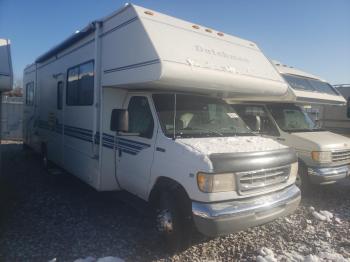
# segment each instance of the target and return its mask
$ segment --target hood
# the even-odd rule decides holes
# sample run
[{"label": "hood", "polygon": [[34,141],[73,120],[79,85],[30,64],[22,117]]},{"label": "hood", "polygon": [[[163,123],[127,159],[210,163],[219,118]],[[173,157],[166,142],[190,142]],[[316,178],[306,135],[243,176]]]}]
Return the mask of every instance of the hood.
[{"label": "hood", "polygon": [[207,138],[187,138],[177,139],[176,141],[181,144],[204,155],[209,155],[219,153],[236,153],[255,152],[268,151],[282,149],[287,147],[272,140],[272,139],[255,136],[251,136],[245,137],[240,136],[236,137],[229,137]]},{"label": "hood", "polygon": [[307,132],[293,133],[292,135],[298,138],[300,138],[302,144],[304,141],[306,145],[311,143],[313,148],[316,150],[335,150],[350,149],[350,139],[341,135],[336,134],[328,131],[324,131],[320,132]]}]

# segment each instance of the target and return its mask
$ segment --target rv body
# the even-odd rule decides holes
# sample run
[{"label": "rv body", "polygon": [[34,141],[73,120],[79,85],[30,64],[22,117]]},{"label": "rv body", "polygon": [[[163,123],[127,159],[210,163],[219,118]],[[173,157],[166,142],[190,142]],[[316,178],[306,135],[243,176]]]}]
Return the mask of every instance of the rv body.
[{"label": "rv body", "polygon": [[336,133],[350,137],[350,84],[345,84],[343,85],[337,85],[333,87],[342,95],[347,102],[346,105],[340,106],[328,105],[316,106],[314,107],[318,114],[318,119],[321,126],[326,129]]},{"label": "rv body", "polygon": [[11,56],[10,45],[10,41],[7,39],[1,39],[0,37],[0,95],[2,91],[3,92],[12,90],[13,78],[13,74]]},{"label": "rv body", "polygon": [[276,63],[276,67],[281,74],[290,85],[290,91],[295,98],[293,103],[268,103],[264,102],[256,103],[249,103],[234,106],[241,116],[252,129],[266,137],[273,138],[281,143],[294,148],[297,151],[299,159],[300,181],[296,182],[302,184],[304,179],[304,185],[309,183],[318,184],[330,184],[346,178],[350,175],[349,171],[350,157],[350,139],[345,137],[320,128],[317,123],[310,118],[305,109],[313,108],[319,106],[319,104],[331,105],[335,107],[341,107],[345,102],[344,98],[329,84],[320,78],[297,69]]},{"label": "rv body", "polygon": [[[293,150],[270,139],[253,135],[235,112],[221,97],[232,96],[249,97],[256,94],[277,99],[285,99],[288,87],[278,73],[254,43],[195,25],[134,5],[127,6],[100,21],[95,22],[39,58],[24,70],[24,89],[26,100],[24,115],[24,142],[51,161],[100,191],[125,190],[150,203],[162,203],[162,196],[169,192],[180,192],[182,205],[198,230],[207,235],[217,235],[226,234],[264,223],[294,211],[300,200],[300,192],[294,184],[297,173],[297,159]],[[114,129],[114,110],[128,112],[127,130]]]}]

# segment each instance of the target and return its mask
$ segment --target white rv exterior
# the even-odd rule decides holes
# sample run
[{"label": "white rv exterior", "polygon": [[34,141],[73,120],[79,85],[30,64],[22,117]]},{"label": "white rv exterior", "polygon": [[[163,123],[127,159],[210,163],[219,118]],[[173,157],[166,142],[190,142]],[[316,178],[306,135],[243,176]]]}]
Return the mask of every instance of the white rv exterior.
[{"label": "white rv exterior", "polygon": [[340,106],[328,105],[316,106],[312,108],[318,109],[318,118],[320,125],[324,128],[333,132],[341,134],[346,136],[350,136],[350,84],[344,84],[342,85],[338,85],[334,86],[338,92],[342,95],[347,102],[346,105]]},{"label": "white rv exterior", "polygon": [[11,59],[10,44],[10,40],[6,39],[1,39],[0,37],[0,95],[2,91],[3,92],[12,90],[13,77],[12,64]]},{"label": "white rv exterior", "polygon": [[[254,43],[133,5],[128,5],[111,15],[93,23],[37,59],[35,63],[25,69],[24,80],[26,103],[24,113],[24,143],[35,149],[47,159],[78,177],[99,191],[110,190],[125,190],[157,206],[160,211],[158,218],[158,227],[171,239],[177,238],[176,243],[182,243],[188,232],[189,221],[193,221],[199,231],[208,235],[226,234],[264,223],[294,211],[300,200],[300,192],[294,184],[297,173],[297,159],[293,150],[270,139],[254,136],[234,111],[222,98],[236,96],[249,97],[258,95],[281,100],[286,99],[288,86],[268,60]],[[128,128],[114,127],[120,125]]]},{"label": "white rv exterior", "polygon": [[316,184],[331,184],[348,177],[350,174],[349,170],[350,160],[350,139],[346,137],[336,134],[320,128],[307,114],[304,107],[311,104],[312,108],[317,107],[320,103],[327,106],[324,108],[335,107],[341,107],[345,102],[344,98],[329,84],[320,78],[291,67],[278,63],[274,65],[290,85],[290,92],[294,94],[294,103],[266,103],[265,101],[258,103],[254,102],[234,106],[240,115],[252,129],[266,137],[271,137],[283,144],[292,147],[298,152],[299,162],[299,175],[296,183],[302,186],[306,186],[311,183]]}]

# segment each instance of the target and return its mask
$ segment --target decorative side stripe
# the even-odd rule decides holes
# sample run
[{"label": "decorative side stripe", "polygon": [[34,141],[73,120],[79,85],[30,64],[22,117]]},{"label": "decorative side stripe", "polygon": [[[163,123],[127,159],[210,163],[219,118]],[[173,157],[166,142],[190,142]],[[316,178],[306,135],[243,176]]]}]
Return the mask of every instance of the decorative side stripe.
[{"label": "decorative side stripe", "polygon": [[161,63],[159,59],[153,59],[155,60],[151,60],[134,64],[129,65],[116,68],[105,70],[104,73],[106,74],[114,72],[126,70],[131,69],[137,68],[150,65]]},{"label": "decorative side stripe", "polygon": [[[40,128],[55,132],[61,134],[63,133],[63,127],[64,129],[64,135],[67,136],[91,143],[99,144],[100,140],[100,132],[96,133],[93,137],[93,131],[88,129],[80,128],[68,125],[56,124],[55,127],[50,127],[47,121],[38,120],[36,125]],[[150,144],[140,142],[118,137],[115,142],[115,136],[110,135],[103,132],[102,137],[102,146],[110,149],[119,150],[119,149],[126,153],[133,155],[136,155],[144,149],[149,148]]]}]

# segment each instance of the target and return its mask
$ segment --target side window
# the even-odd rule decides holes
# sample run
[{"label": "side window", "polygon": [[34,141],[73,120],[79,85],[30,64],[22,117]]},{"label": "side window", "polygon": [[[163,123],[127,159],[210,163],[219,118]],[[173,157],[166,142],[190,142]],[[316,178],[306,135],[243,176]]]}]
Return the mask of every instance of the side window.
[{"label": "side window", "polygon": [[63,106],[63,82],[61,81],[60,80],[57,84],[57,108],[58,110],[62,110]]},{"label": "side window", "polygon": [[347,117],[350,118],[350,97],[348,97],[347,108]]},{"label": "side window", "polygon": [[147,98],[142,96],[135,96],[130,99],[128,108],[129,118],[129,132],[134,133],[139,133],[141,137],[152,138],[154,126],[153,118]]},{"label": "side window", "polygon": [[26,84],[26,94],[25,101],[26,105],[30,106],[34,105],[34,82],[31,82]]},{"label": "side window", "polygon": [[67,87],[67,91],[66,100],[67,105],[76,106],[87,106],[93,104],[94,96],[94,65],[93,61],[92,61],[76,66],[72,68],[68,69]]}]

